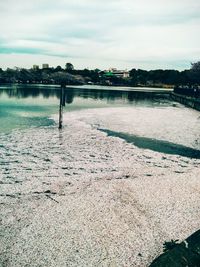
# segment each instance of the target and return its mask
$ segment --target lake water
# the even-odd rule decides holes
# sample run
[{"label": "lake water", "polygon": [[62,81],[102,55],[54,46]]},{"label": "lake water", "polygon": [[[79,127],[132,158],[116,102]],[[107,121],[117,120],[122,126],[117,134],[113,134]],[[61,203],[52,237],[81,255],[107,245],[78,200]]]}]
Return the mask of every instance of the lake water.
[{"label": "lake water", "polygon": [[[28,127],[41,126],[46,126],[54,124],[54,121],[49,117],[53,114],[58,113],[60,91],[58,87],[52,86],[33,86],[16,85],[12,86],[0,86],[0,132],[9,132],[14,129],[23,129]],[[162,95],[158,93],[164,89],[152,89],[148,88],[142,89],[146,93],[136,92],[141,89],[136,88],[133,93],[133,88],[119,87],[118,88],[101,86],[86,86],[78,87],[74,86],[73,88],[66,89],[66,103],[65,112],[89,108],[94,108],[128,106],[150,106],[171,105],[171,103],[163,99]],[[158,94],[152,94],[155,90]]]},{"label": "lake water", "polygon": [[200,116],[199,112],[172,101],[161,89],[118,88],[87,86],[81,88],[75,87],[66,89],[66,104],[64,110],[63,130],[58,130],[59,88],[52,86],[0,86],[0,211],[2,222],[0,229],[0,256],[0,265],[13,266],[30,266],[33,262],[37,267],[44,263],[48,266],[65,266],[69,258],[71,266],[91,266],[91,261],[93,266],[112,266],[149,266],[150,262],[162,252],[163,243],[172,239],[183,240],[193,232],[200,228],[199,190],[200,164]]},{"label": "lake water", "polygon": [[[80,112],[86,110],[98,110],[97,121],[102,111],[111,112],[111,114],[104,122],[105,125],[109,124],[104,130],[108,135],[120,137],[128,142],[132,141],[136,145],[142,148],[150,149],[171,154],[178,154],[193,157],[200,158],[199,145],[199,121],[198,112],[186,108],[181,105],[170,100],[169,93],[166,89],[156,88],[111,87],[85,85],[87,86],[74,86],[65,89],[65,105],[64,112],[72,114],[76,111]],[[29,85],[15,85],[11,86],[0,86],[0,133],[9,133],[14,130],[26,129],[36,127],[56,126],[56,122],[58,114],[60,91],[59,86]],[[191,126],[192,128],[185,137],[183,133]],[[115,118],[117,111],[119,112],[117,122]],[[115,110],[114,114],[112,114],[113,107]]]}]

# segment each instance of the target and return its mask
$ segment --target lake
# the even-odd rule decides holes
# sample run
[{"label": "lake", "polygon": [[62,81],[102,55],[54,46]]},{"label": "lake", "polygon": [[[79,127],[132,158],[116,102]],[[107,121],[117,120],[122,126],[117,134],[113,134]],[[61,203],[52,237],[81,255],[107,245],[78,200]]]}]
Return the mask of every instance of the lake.
[{"label": "lake", "polygon": [[[14,85],[12,86],[0,86],[0,132],[9,132],[14,129],[23,129],[28,127],[41,126],[46,126],[54,124],[54,121],[49,117],[53,114],[58,113],[59,100],[60,92],[59,87],[54,86],[30,85]],[[116,87],[96,86],[92,86],[88,85],[88,86],[77,87],[75,86],[66,90],[66,103],[65,112],[90,108],[94,108],[128,106],[148,106],[173,105],[164,98],[163,89],[155,88],[156,89],[148,88],[141,89],[139,88]]]},{"label": "lake", "polygon": [[[184,137],[178,140],[182,143],[178,144],[170,141],[176,141],[176,137],[177,126],[181,123],[180,130],[186,123],[182,120],[186,118],[184,114],[186,112],[189,117],[196,112],[171,101],[169,95],[171,89],[153,88],[112,87],[104,86],[86,85],[84,86],[73,86],[65,88],[65,105],[64,112],[66,113],[84,110],[97,109],[122,108],[121,118],[117,119],[118,127],[116,132],[108,128],[105,132],[113,136],[117,136],[122,138],[128,142],[132,141],[136,146],[136,143],[139,147],[172,154],[177,154],[200,158],[199,147],[199,140],[196,132],[198,131],[198,123],[193,129],[195,136],[195,140],[190,139],[188,144]],[[0,132],[4,133],[8,133],[13,130],[17,130],[35,127],[55,126],[58,112],[60,93],[60,87],[49,85],[13,85],[9,86],[0,86]],[[136,113],[134,119],[136,124],[132,130],[133,121],[127,122],[130,117],[127,113],[126,124],[124,126],[123,113],[127,108],[132,114]],[[163,137],[164,141],[159,141],[159,134],[161,139],[166,127],[174,127],[173,133],[169,133],[168,136]],[[152,121],[151,126],[152,128],[151,133],[146,132],[148,124],[147,119]],[[138,137],[137,132],[143,124],[143,120],[147,122]],[[138,107],[145,113],[141,116],[141,122],[137,119],[139,115]],[[177,122],[174,123],[173,112],[175,117],[181,112]],[[122,134],[124,127],[129,126],[130,129],[127,129],[125,134]],[[170,114],[168,118],[165,115],[166,112]],[[131,134],[131,136],[125,135],[126,133]],[[151,134],[156,130],[155,135]],[[115,119],[113,115],[113,125]],[[153,114],[156,110],[156,116]],[[163,113],[163,117],[159,114]]]},{"label": "lake", "polygon": [[58,130],[58,116],[60,89],[55,86],[16,85],[18,86],[0,86],[0,212],[1,216],[0,241],[3,245],[0,249],[0,265],[13,266],[40,266],[42,262],[46,266],[66,266],[66,261],[71,266],[149,266],[150,262],[162,252],[164,242],[177,239],[182,240],[200,228],[200,193],[200,113],[170,100],[168,91],[162,89],[120,88],[90,86],[67,88],[66,93],[62,130]]}]

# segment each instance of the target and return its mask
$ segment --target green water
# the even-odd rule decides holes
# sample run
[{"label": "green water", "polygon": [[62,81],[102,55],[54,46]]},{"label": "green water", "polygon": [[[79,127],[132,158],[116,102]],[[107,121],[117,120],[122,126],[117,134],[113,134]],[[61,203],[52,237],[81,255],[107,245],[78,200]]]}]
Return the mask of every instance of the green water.
[{"label": "green water", "polygon": [[[23,129],[29,127],[49,126],[55,124],[54,120],[50,118],[54,114],[58,114],[60,90],[58,87],[48,86],[30,86],[18,85],[16,86],[0,86],[0,132],[9,132],[15,129]],[[80,88],[70,88],[66,90],[66,105],[64,109],[65,112],[89,108],[96,108],[117,106],[138,105],[170,105],[169,101],[159,98],[162,96],[149,93],[142,94],[137,92],[132,92],[132,87],[130,90],[122,88],[117,88],[117,90],[101,89],[100,88],[96,89],[91,87],[90,89]]]},{"label": "green water", "polygon": [[17,128],[20,129],[33,126],[42,126],[40,125],[46,126],[50,125],[54,123],[49,117],[49,115],[56,112],[57,108],[56,104],[57,100],[56,98],[47,99],[43,99],[42,97],[35,98],[31,97],[25,98],[9,97],[6,93],[2,93],[0,97],[0,131],[7,132]]}]

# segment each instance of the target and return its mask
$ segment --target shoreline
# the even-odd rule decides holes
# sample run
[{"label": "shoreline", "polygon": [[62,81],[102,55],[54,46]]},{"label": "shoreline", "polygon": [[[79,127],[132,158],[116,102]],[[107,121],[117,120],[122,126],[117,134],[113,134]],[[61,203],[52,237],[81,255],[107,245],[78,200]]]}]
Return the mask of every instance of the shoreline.
[{"label": "shoreline", "polygon": [[200,98],[196,98],[196,99],[192,97],[187,96],[175,93],[171,93],[171,96],[172,100],[176,101],[190,108],[194,109],[198,111],[200,111]]}]

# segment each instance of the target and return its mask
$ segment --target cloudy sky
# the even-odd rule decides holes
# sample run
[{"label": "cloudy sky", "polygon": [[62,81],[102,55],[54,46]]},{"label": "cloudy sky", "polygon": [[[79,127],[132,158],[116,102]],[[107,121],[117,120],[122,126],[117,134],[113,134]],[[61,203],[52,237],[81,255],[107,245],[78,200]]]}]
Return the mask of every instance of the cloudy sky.
[{"label": "cloudy sky", "polygon": [[147,69],[168,68],[185,69],[190,67],[190,62],[200,60],[200,0],[194,0],[0,0],[0,67],[4,68],[17,66],[22,67],[30,67],[34,64],[48,63],[52,66],[63,65],[67,62],[72,62],[76,68],[98,68],[103,69],[111,67],[124,68],[142,68]]}]

